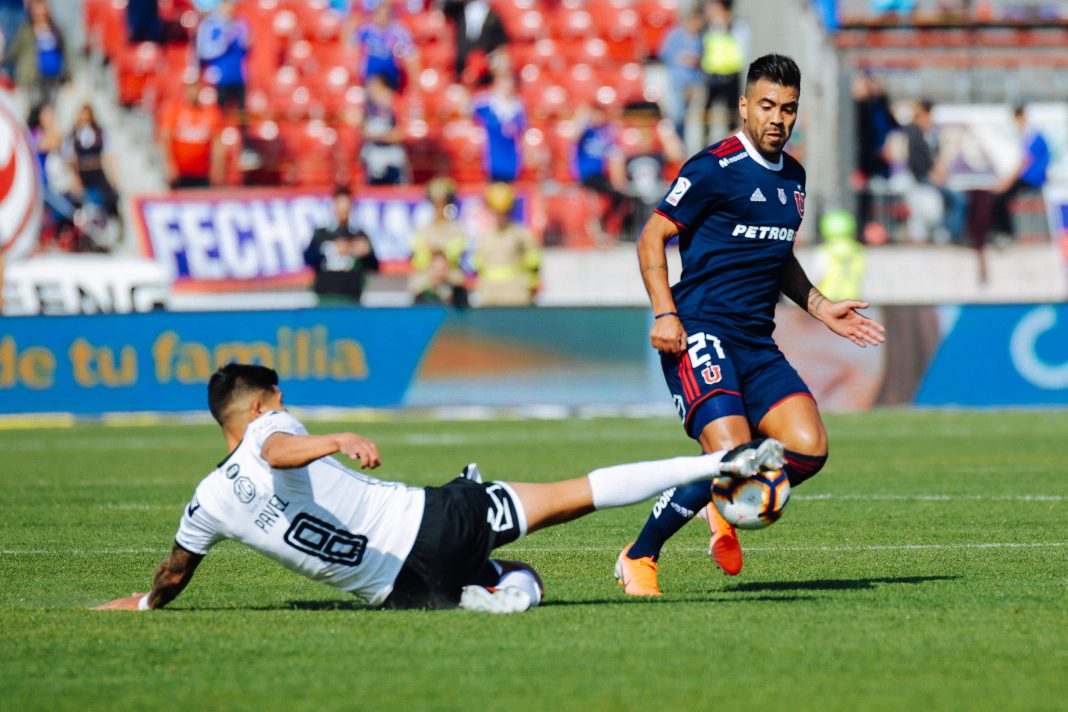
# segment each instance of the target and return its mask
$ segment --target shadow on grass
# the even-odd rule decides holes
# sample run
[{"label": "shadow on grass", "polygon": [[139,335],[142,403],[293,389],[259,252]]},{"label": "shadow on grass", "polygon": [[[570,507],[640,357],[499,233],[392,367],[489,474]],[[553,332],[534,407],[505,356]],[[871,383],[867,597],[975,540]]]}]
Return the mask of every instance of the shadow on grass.
[{"label": "shadow on grass", "polygon": [[[817,596],[803,595],[768,595],[740,598],[710,595],[692,594],[686,595],[668,596],[664,598],[623,598],[576,600],[545,600],[540,604],[540,608],[587,606],[610,607],[641,605],[667,606],[717,603],[724,604],[754,603],[761,602],[793,602],[809,600],[815,600]],[[291,600],[282,604],[259,606],[222,607],[210,606],[199,606],[188,608],[176,607],[172,610],[181,610],[201,612],[216,611],[234,611],[257,612],[280,611],[345,611],[374,613],[380,610],[391,612],[402,612],[406,610],[426,611],[430,609],[377,609],[357,600]]]},{"label": "shadow on grass", "polygon": [[872,589],[879,585],[895,584],[910,585],[917,585],[930,582],[952,580],[960,578],[959,576],[914,576],[908,577],[867,578],[857,579],[824,579],[804,581],[776,581],[745,583],[728,586],[724,591],[732,592],[806,591],[829,591],[862,590]]},{"label": "shadow on grass", "polygon": [[668,594],[662,598],[650,598],[630,597],[622,599],[597,599],[568,601],[564,600],[551,600],[543,601],[539,607],[602,606],[619,606],[642,605],[660,606],[691,605],[695,603],[710,604],[731,604],[765,602],[781,603],[814,600],[816,596],[799,595],[755,596],[742,599],[732,597],[701,595],[674,595]]}]

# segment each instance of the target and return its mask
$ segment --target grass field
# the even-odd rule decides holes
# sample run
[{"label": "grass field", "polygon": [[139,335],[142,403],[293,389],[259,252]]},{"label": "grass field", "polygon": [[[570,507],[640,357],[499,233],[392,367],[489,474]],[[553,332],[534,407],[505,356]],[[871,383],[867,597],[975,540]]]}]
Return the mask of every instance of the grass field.
[{"label": "grass field", "polygon": [[[146,587],[197,481],[224,455],[222,439],[209,425],[0,430],[0,512],[0,709],[251,709],[728,710],[761,709],[1066,710],[1068,702],[1068,412],[887,412],[829,419],[833,458],[823,474],[797,491],[782,520],[767,530],[742,534],[747,555],[745,572],[733,580],[711,570],[704,530],[693,523],[669,543],[661,562],[662,600],[627,599],[610,576],[615,556],[646,519],[648,504],[599,513],[571,525],[538,533],[502,551],[538,566],[548,587],[544,606],[522,615],[497,617],[460,612],[381,612],[297,576],[228,541],[211,552],[187,591],[165,611],[143,614],[90,612],[87,607]],[[376,439],[384,454],[383,478],[438,484],[475,459],[490,479],[541,480],[582,473],[596,465],[689,453],[691,448],[672,419],[436,423],[404,420],[343,425]],[[311,423],[313,434],[343,427],[336,423]]]}]

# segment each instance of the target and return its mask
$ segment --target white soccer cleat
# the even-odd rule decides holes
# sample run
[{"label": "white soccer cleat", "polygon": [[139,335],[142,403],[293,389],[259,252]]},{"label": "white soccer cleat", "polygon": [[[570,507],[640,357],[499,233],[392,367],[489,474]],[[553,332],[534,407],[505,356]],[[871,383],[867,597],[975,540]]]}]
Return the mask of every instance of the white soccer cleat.
[{"label": "white soccer cleat", "polygon": [[478,483],[482,483],[483,479],[477,463],[472,462],[465,466],[461,472],[460,477]]},{"label": "white soccer cleat", "polygon": [[781,470],[785,463],[784,456],[784,446],[780,441],[770,438],[754,440],[736,447],[724,454],[719,465],[719,474],[735,478],[744,479],[750,478],[761,472],[767,472]]},{"label": "white soccer cleat", "polygon": [[474,585],[463,586],[459,607],[466,610],[500,614],[506,614],[523,612],[529,609],[532,604],[531,597],[527,592],[512,586],[497,589]]}]

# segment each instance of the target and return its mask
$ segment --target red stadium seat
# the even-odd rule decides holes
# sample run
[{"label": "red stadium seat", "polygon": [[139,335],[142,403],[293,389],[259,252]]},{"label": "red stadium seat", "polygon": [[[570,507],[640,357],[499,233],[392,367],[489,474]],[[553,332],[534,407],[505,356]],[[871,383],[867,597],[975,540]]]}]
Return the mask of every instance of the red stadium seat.
[{"label": "red stadium seat", "polygon": [[534,62],[545,68],[547,68],[554,72],[561,71],[567,66],[560,46],[557,41],[550,39],[543,39],[536,42],[534,46]]},{"label": "red stadium seat", "polygon": [[572,183],[575,179],[573,168],[575,147],[580,131],[580,127],[576,122],[569,120],[562,120],[553,125],[548,133],[549,150],[551,158],[551,177],[562,183]]},{"label": "red stadium seat", "polygon": [[546,234],[556,244],[562,244],[568,247],[581,248],[594,247],[598,241],[590,229],[596,218],[596,203],[590,200],[583,188],[568,188],[561,192],[544,196],[547,217]]},{"label": "red stadium seat", "polygon": [[450,37],[441,41],[431,44],[418,47],[420,64],[424,67],[431,67],[443,72],[447,72],[450,76],[455,73],[456,51],[455,44]]},{"label": "red stadium seat", "polygon": [[[548,36],[548,27],[544,15],[540,10],[529,8],[524,9],[509,3],[498,3],[497,6],[506,30],[511,41],[517,43],[532,42]],[[505,9],[507,5],[509,9]]]},{"label": "red stadium seat", "polygon": [[440,136],[441,143],[449,160],[452,177],[459,183],[476,183],[484,180],[483,155],[486,138],[484,130],[471,120],[456,120],[445,125]]},{"label": "red stadium seat", "polygon": [[596,101],[597,92],[602,86],[601,78],[592,65],[585,63],[580,63],[571,66],[563,77],[562,82],[573,102],[580,103],[591,103]]},{"label": "red stadium seat", "polygon": [[426,12],[403,15],[399,18],[407,27],[411,33],[414,41],[420,47],[447,39],[451,39],[452,32],[448,26],[444,15],[439,9]]},{"label": "red stadium seat", "polygon": [[87,40],[90,46],[99,54],[115,60],[119,54],[127,45],[127,27],[125,15],[126,5],[126,0],[107,0],[103,2],[94,2],[91,9],[87,4],[86,11],[86,18],[87,24],[91,19],[93,26],[87,26]]},{"label": "red stadium seat", "polygon": [[562,39],[571,38],[581,39],[593,36],[594,28],[591,14],[584,9],[573,9],[562,6],[549,16],[549,27],[551,36]]},{"label": "red stadium seat", "polygon": [[342,66],[334,66],[324,70],[320,70],[316,75],[305,77],[314,88],[318,99],[324,106],[328,115],[333,116],[343,112],[346,106],[346,95],[353,82],[353,74],[349,68]]},{"label": "red stadium seat", "polygon": [[627,103],[645,100],[644,66],[636,62],[630,62],[612,72],[611,76],[602,75],[604,81],[614,87],[619,96],[620,103]]},{"label": "red stadium seat", "polygon": [[636,7],[641,25],[641,36],[643,45],[650,56],[655,56],[659,50],[663,37],[670,28],[679,18],[679,9],[677,0],[639,0]]},{"label": "red stadium seat", "polygon": [[141,101],[150,79],[158,75],[161,64],[161,58],[158,44],[145,42],[135,45],[123,47],[118,53],[116,67],[119,103],[125,106],[131,106]]},{"label": "red stadium seat", "polygon": [[306,31],[306,37],[315,42],[334,42],[344,40],[341,36],[344,25],[343,17],[335,11],[329,9],[320,13],[313,29],[310,34]]},{"label": "red stadium seat", "polygon": [[585,39],[562,40],[559,44],[562,54],[567,64],[572,65],[581,63],[601,65],[607,60],[608,52],[608,44],[599,37]]},{"label": "red stadium seat", "polygon": [[536,120],[563,115],[569,111],[567,90],[554,80],[550,74],[537,65],[529,64],[522,67],[518,89],[519,93],[528,111]]}]

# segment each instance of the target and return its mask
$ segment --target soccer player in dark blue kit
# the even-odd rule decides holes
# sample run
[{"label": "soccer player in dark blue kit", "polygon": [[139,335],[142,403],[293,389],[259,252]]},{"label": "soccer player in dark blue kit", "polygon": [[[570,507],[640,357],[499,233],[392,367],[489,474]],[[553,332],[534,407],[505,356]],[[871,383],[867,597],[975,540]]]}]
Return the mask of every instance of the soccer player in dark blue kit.
[{"label": "soccer player in dark blue kit", "polygon": [[[655,314],[650,341],[660,353],[664,375],[687,434],[698,441],[705,452],[727,449],[751,440],[756,432],[782,441],[786,448],[785,472],[794,487],[817,473],[825,463],[828,451],[826,431],[811,392],[772,340],[774,311],[782,293],[834,332],[861,347],[883,343],[884,328],[857,311],[869,305],[858,301],[829,302],[809,281],[792,251],[805,208],[805,172],[800,163],[783,151],[797,119],[801,74],[793,59],[772,53],[754,61],[748,70],[744,95],[739,99],[742,130],[697,154],[684,165],[671,189],[643,229],[638,245],[640,269]],[[734,576],[742,570],[742,552],[735,529],[710,505],[711,491],[706,481],[665,492],[636,540],[622,550],[615,573],[629,595],[658,597],[657,564],[662,544],[698,512],[704,512],[712,533],[710,553],[723,572]],[[677,235],[684,269],[679,282],[669,288],[665,244]]]}]

